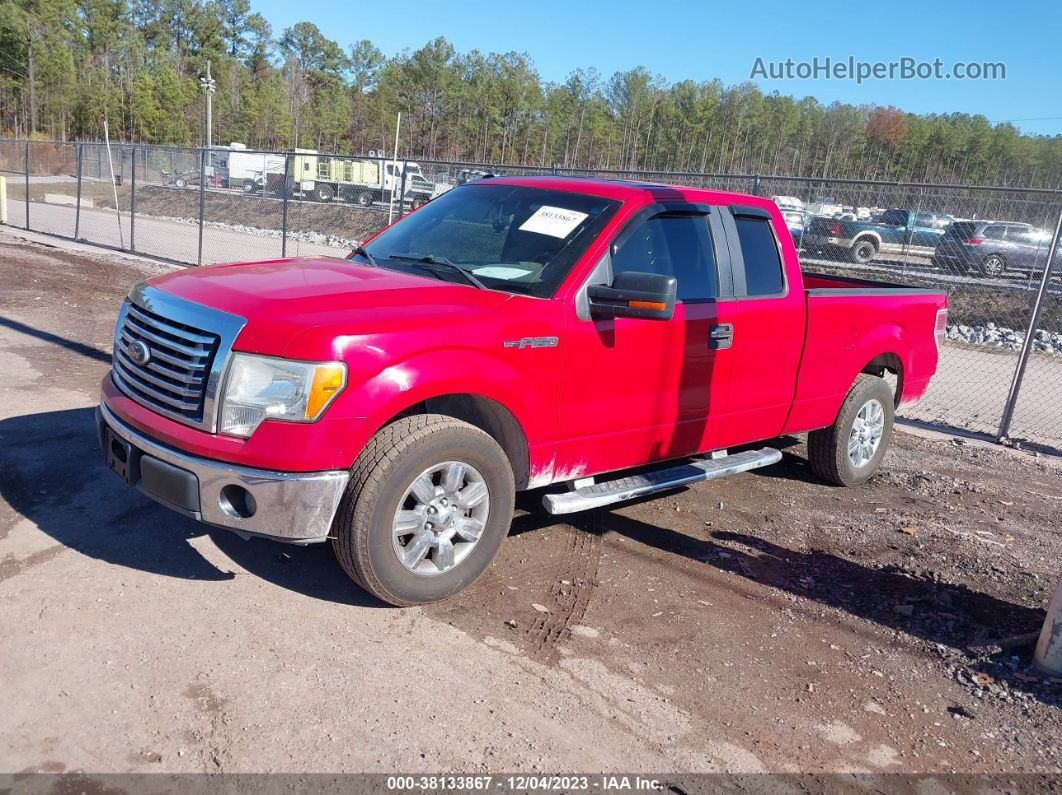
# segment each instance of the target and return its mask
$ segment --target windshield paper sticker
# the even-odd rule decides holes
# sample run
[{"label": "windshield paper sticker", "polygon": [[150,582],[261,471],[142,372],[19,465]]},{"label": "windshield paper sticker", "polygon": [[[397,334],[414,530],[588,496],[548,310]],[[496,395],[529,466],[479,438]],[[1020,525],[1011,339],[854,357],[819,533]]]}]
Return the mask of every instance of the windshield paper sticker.
[{"label": "windshield paper sticker", "polygon": [[584,213],[551,206],[542,206],[519,227],[520,230],[543,234],[559,238],[566,238],[588,215]]},{"label": "windshield paper sticker", "polygon": [[503,266],[487,266],[476,269],[474,272],[477,276],[483,276],[500,279],[511,280],[528,276],[532,271],[528,269],[518,268]]}]

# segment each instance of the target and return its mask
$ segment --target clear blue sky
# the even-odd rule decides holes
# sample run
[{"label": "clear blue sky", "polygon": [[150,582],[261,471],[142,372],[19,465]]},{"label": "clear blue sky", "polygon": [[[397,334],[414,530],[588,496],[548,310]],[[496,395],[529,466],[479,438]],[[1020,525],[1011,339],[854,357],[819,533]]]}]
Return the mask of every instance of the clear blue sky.
[{"label": "clear blue sky", "polygon": [[1026,133],[1062,135],[1062,4],[1058,0],[939,2],[870,2],[863,0],[804,2],[711,2],[707,0],[613,0],[609,2],[538,0],[410,0],[332,3],[321,0],[252,0],[252,7],[266,16],[277,34],[298,20],[310,20],[343,46],[367,38],[389,55],[419,47],[436,36],[445,36],[459,51],[528,52],[544,79],[561,82],[574,67],[596,67],[603,77],[640,64],[669,80],[718,78],[728,85],[747,80],[758,55],[766,61],[810,61],[813,57],[888,62],[908,55],[922,62],[940,58],[948,71],[955,62],[1004,62],[1005,80],[871,80],[861,84],[833,79],[755,81],[766,91],[801,97],[811,95],[823,102],[893,105],[914,113],[966,112],[983,114],[993,121],[1011,120]]}]

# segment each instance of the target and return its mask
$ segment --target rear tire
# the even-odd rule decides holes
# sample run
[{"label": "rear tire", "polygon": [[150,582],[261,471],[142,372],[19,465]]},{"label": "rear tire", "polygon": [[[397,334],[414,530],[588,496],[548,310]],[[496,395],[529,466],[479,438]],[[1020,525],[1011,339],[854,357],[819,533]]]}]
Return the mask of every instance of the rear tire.
[{"label": "rear tire", "polygon": [[[508,532],[512,518],[515,492],[513,473],[506,454],[491,436],[468,423],[441,415],[426,414],[403,418],[381,429],[366,446],[352,468],[350,482],[333,525],[333,549],[342,568],[356,582],[382,601],[400,607],[442,600],[468,587],[487,569]],[[437,474],[428,476],[428,491],[434,490],[441,505],[430,505],[413,486],[435,469]],[[470,475],[451,489],[446,480],[450,465],[460,463]],[[443,513],[458,523],[436,533],[429,522],[444,525]],[[418,536],[423,538],[424,556],[416,557]],[[402,534],[398,531],[411,519],[417,527]],[[480,497],[473,507],[458,506],[463,494],[467,504]],[[449,541],[449,549],[444,553],[443,546]]]},{"label": "rear tire", "polygon": [[856,241],[849,250],[849,254],[851,261],[859,264],[865,264],[870,262],[877,253],[877,246],[871,239],[861,239]]},{"label": "rear tire", "polygon": [[373,202],[373,194],[368,191],[362,191],[356,195],[356,202],[359,206],[368,208],[372,206]]},{"label": "rear tire", "polygon": [[846,396],[835,421],[830,427],[811,432],[808,436],[808,460],[811,470],[824,481],[838,486],[852,486],[866,481],[876,473],[891,440],[894,418],[893,393],[883,379],[869,374],[860,374]]},{"label": "rear tire", "polygon": [[253,180],[247,179],[242,183],[242,189],[245,194],[253,194],[257,189],[257,185]]},{"label": "rear tire", "polygon": [[990,278],[997,278],[1003,275],[1006,269],[1006,263],[1003,257],[997,254],[990,254],[981,262],[980,269],[983,276]]},{"label": "rear tire", "polygon": [[333,189],[328,185],[322,184],[316,186],[313,193],[316,200],[320,202],[331,202],[335,195]]}]

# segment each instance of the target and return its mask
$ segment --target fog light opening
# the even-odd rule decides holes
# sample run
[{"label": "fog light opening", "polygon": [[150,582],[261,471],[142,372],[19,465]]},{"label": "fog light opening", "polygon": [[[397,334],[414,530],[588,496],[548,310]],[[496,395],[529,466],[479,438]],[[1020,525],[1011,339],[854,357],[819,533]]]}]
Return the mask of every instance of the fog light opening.
[{"label": "fog light opening", "polygon": [[127,463],[127,451],[117,440],[111,439],[111,452],[117,459],[123,463]]},{"label": "fog light opening", "polygon": [[218,502],[222,511],[233,518],[250,518],[255,514],[257,507],[253,495],[246,489],[241,486],[230,484],[221,489]]}]

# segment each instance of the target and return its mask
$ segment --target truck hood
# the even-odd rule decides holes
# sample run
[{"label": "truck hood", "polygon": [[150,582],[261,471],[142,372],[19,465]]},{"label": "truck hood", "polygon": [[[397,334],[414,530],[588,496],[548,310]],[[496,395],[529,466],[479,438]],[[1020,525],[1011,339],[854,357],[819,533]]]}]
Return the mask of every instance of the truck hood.
[{"label": "truck hood", "polygon": [[[308,355],[307,332],[318,328],[321,343],[326,342],[330,328],[345,335],[372,335],[429,328],[436,330],[449,325],[474,323],[477,317],[496,313],[502,304],[524,297],[440,281],[429,275],[419,276],[360,264],[339,258],[313,257],[186,269],[149,280],[152,286],[191,301],[239,316],[247,321],[235,344],[237,350],[274,355]],[[292,352],[291,342],[297,335],[303,339],[303,350]]]}]

